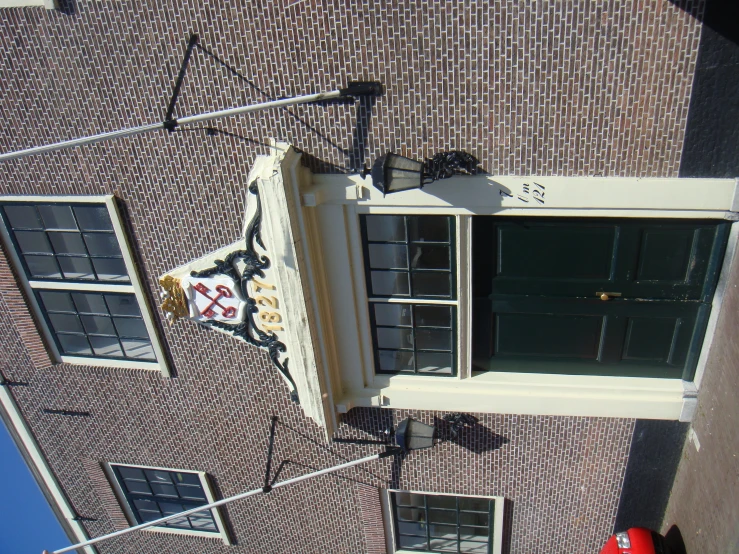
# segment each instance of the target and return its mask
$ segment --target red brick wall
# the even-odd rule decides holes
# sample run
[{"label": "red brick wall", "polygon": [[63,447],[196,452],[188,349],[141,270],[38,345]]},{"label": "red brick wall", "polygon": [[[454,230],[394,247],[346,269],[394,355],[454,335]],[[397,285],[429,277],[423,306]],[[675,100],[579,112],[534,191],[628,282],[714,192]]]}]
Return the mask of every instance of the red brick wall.
[{"label": "red brick wall", "polygon": [[[666,0],[589,2],[422,2],[406,3],[142,1],[75,2],[70,14],[36,8],[0,9],[0,152],[162,120],[190,31],[199,32],[202,44],[232,65],[243,77],[235,77],[201,50],[195,50],[175,115],[187,115],[280,96],[340,88],[348,78],[380,79],[388,91],[371,109],[350,105],[306,106],[227,119],[212,124],[224,132],[210,138],[201,130],[154,134],[0,164],[0,194],[116,194],[121,201],[144,283],[155,298],[157,275],[232,241],[240,235],[249,167],[268,137],[284,138],[315,158],[315,167],[338,171],[391,149],[416,157],[456,147],[477,155],[488,172],[517,174],[677,176],[700,27],[695,18]],[[287,398],[287,391],[263,352],[189,323],[160,327],[173,362],[174,378],[145,371],[47,364],[7,272],[0,267],[6,285],[0,292],[0,362],[7,377],[30,383],[11,390],[65,490],[93,536],[112,531],[117,525],[84,465],[90,460],[201,470],[209,473],[218,495],[230,495],[262,484],[270,415],[280,415],[275,460],[287,462],[281,479],[371,452],[370,447],[325,444],[321,433]],[[339,476],[329,476],[247,500],[224,509],[236,546],[149,532],[101,546],[101,552],[370,553],[377,543],[362,523],[367,486],[507,496],[511,510],[510,553],[545,554],[595,551],[611,532],[633,424],[630,420],[487,415],[464,446],[450,443],[409,458],[399,467],[388,460]],[[338,435],[372,432],[383,417],[398,421],[404,413],[353,412]],[[89,418],[42,414],[43,407],[90,411]],[[702,12],[702,3],[694,3],[693,16]]]}]

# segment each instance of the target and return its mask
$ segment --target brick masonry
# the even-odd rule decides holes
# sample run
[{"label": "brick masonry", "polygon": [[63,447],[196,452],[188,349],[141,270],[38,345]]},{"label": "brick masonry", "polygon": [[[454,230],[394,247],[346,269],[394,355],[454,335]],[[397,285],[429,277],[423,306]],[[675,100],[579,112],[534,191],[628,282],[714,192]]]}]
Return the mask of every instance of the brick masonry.
[{"label": "brick masonry", "polygon": [[[305,106],[218,121],[216,137],[195,129],[149,135],[0,164],[0,191],[4,194],[115,194],[120,200],[143,280],[154,299],[157,275],[236,239],[242,227],[248,169],[269,136],[288,140],[312,157],[314,168],[343,172],[390,150],[418,157],[457,147],[477,155],[485,171],[514,174],[677,176],[698,43],[703,3],[637,2],[435,2],[358,4],[346,2],[132,2],[128,1],[70,2],[65,13],[38,8],[0,9],[0,151],[5,151],[162,120],[190,31],[200,33],[202,49],[195,50],[175,115],[186,115],[282,96],[339,88],[349,79],[381,79],[388,93],[374,104]],[[116,530],[118,520],[89,463],[116,462],[206,471],[222,497],[261,485],[271,413],[280,415],[275,461],[287,461],[281,479],[369,453],[370,447],[325,444],[320,431],[292,404],[265,353],[188,323],[159,329],[171,357],[174,379],[145,371],[48,364],[17,289],[0,287],[0,362],[7,378],[30,383],[12,391],[60,482],[93,536]],[[545,554],[595,551],[612,530],[634,421],[479,414],[480,424],[456,443],[448,442],[398,463],[388,460],[338,476],[322,477],[223,509],[235,545],[150,532],[115,540],[100,548],[101,552],[247,552],[356,553],[377,551],[377,541],[362,522],[377,515],[366,501],[367,487],[391,486],[422,491],[506,496],[510,554]],[[338,436],[376,436],[388,421],[401,421],[404,411],[354,410],[338,431]],[[91,417],[68,417],[41,413],[42,408],[89,410]],[[415,413],[427,422],[443,414]],[[0,265],[5,282],[9,281],[8,265]]]}]

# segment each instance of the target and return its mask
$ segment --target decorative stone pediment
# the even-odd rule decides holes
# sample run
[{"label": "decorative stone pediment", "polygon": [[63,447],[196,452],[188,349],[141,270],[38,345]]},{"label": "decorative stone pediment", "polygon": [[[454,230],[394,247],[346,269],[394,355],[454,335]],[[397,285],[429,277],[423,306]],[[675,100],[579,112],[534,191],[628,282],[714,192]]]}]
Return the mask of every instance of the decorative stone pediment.
[{"label": "decorative stone pediment", "polygon": [[319,376],[318,348],[313,315],[309,313],[306,292],[306,277],[300,245],[293,237],[299,211],[293,211],[301,173],[309,180],[311,175],[300,165],[300,155],[287,145],[273,149],[273,155],[258,157],[248,177],[248,196],[243,236],[235,242],[168,272],[159,279],[162,289],[162,308],[171,324],[186,320],[205,326],[265,350],[287,385],[292,399],[300,403],[304,411],[325,429],[331,418],[330,407]]}]

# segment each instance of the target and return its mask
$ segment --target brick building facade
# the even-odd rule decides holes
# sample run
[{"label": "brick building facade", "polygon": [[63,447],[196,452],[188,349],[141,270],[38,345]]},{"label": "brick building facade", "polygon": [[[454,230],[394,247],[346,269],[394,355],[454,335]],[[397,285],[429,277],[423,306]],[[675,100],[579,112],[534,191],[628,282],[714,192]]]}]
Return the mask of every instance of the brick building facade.
[{"label": "brick building facade", "polygon": [[[347,104],[307,105],[226,119],[208,125],[216,129],[185,128],[0,163],[1,195],[115,195],[171,375],[145,369],[57,363],[32,315],[6,252],[0,262],[2,373],[7,380],[28,385],[6,387],[85,532],[92,538],[130,525],[103,465],[113,463],[205,472],[216,498],[262,486],[271,415],[278,415],[274,465],[284,461],[281,480],[374,452],[374,447],[334,443],[293,403],[266,352],[186,321],[169,327],[159,306],[159,275],[239,239],[248,204],[248,173],[272,136],[292,144],[315,173],[349,173],[389,150],[420,158],[456,148],[475,154],[485,172],[496,175],[678,177],[699,46],[703,4],[656,1],[561,4],[556,2],[388,3],[365,5],[292,1],[268,3],[73,1],[54,11],[40,7],[0,8],[2,152],[163,120],[189,34],[199,34],[175,113],[180,116],[303,93],[336,89],[351,79],[380,80],[387,90],[384,97]],[[97,546],[99,552],[231,552],[378,553],[387,551],[379,488],[505,498],[504,553],[595,552],[613,530],[636,418],[476,413],[480,424],[430,450],[310,481],[220,508],[230,545],[215,539],[144,531]],[[357,407],[340,417],[333,437],[375,438],[407,416],[437,423],[444,411]],[[87,415],[48,413],[43,410],[69,410]]]}]

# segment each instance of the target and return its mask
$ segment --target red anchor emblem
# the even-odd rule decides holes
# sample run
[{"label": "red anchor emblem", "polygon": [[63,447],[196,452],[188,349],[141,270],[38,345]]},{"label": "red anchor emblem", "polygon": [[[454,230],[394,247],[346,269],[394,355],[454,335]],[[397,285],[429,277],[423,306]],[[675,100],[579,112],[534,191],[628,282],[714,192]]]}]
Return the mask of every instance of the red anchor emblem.
[{"label": "red anchor emblem", "polygon": [[224,306],[218,302],[222,298],[231,298],[233,295],[232,291],[224,285],[216,285],[215,289],[218,294],[214,297],[209,296],[210,289],[209,289],[202,283],[197,283],[192,287],[211,302],[200,312],[204,317],[211,318],[217,314],[212,307],[217,306],[223,310],[221,314],[224,318],[233,318],[237,312],[236,308],[232,306]]}]

